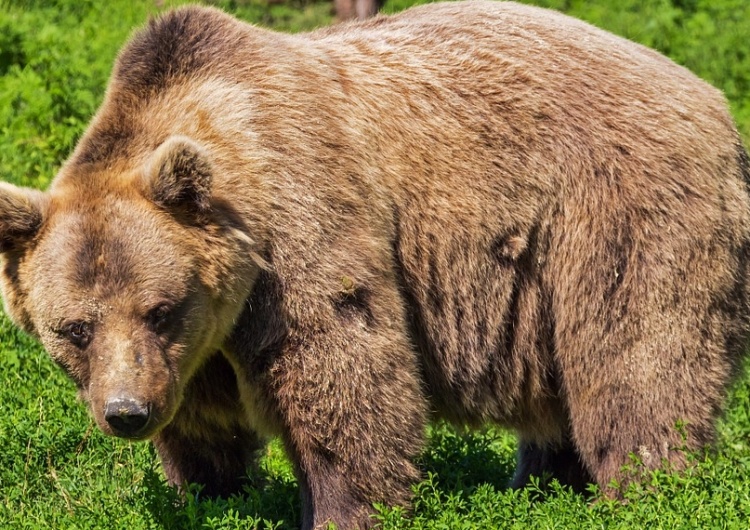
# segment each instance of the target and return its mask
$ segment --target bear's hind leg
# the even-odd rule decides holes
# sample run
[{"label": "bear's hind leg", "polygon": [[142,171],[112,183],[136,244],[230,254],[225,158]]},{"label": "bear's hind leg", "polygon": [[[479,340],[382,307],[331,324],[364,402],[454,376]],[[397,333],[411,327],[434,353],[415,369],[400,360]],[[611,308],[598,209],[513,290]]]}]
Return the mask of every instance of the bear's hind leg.
[{"label": "bear's hind leg", "polygon": [[[670,208],[623,210],[623,214],[593,217],[590,211],[572,204],[551,248],[557,249],[550,257],[550,289],[554,286],[551,308],[554,315],[554,359],[560,379],[560,389],[570,420],[570,439],[589,472],[607,495],[620,496],[625,486],[653,469],[679,470],[687,464],[686,452],[698,451],[715,441],[715,420],[720,414],[726,391],[738,367],[748,330],[747,247],[735,216],[744,211],[746,200],[732,194],[734,182],[715,203],[709,186],[703,199],[690,209],[681,202]],[[681,183],[707,175],[663,175]],[[631,452],[642,464],[635,473],[621,468],[632,463]],[[618,206],[637,198],[617,195]],[[722,212],[712,209],[724,204]]]},{"label": "bear's hind leg", "polygon": [[578,493],[584,493],[589,483],[593,482],[591,475],[583,464],[579,455],[570,443],[543,446],[533,442],[521,439],[519,443],[517,468],[511,484],[512,488],[520,488],[526,486],[530,481],[532,477],[538,477],[542,486],[546,485],[553,479],[557,479],[560,484],[571,488]]},{"label": "bear's hind leg", "polygon": [[[687,327],[671,336],[671,327],[660,336],[619,348],[617,360],[585,373],[579,370],[575,377],[567,379],[567,387],[572,431],[571,439],[587,468],[607,496],[620,496],[629,481],[640,480],[641,473],[658,468],[681,470],[687,463],[686,453],[698,450],[714,442],[715,434],[715,419],[719,414],[723,396],[732,371],[732,364],[721,346],[691,335]],[[634,474],[621,468],[632,463],[631,453],[637,457],[641,465]],[[613,352],[606,352],[602,358],[614,358]],[[611,483],[613,479],[618,483],[614,488]]]}]

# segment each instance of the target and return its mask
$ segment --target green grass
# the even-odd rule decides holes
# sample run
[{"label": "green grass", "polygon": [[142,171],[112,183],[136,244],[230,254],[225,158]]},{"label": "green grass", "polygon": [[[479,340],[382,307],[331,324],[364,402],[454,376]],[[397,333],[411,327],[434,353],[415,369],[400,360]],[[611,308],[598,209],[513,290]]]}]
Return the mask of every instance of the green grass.
[{"label": "green grass", "polygon": [[[0,529],[163,529],[296,528],[299,522],[298,490],[289,466],[277,442],[270,445],[243,496],[205,501],[195,489],[182,500],[165,482],[153,450],[148,444],[132,444],[100,434],[76,398],[74,387],[34,341],[24,337],[0,314],[0,360],[4,374],[0,400]],[[750,524],[750,482],[745,478],[750,467],[750,377],[746,374],[733,388],[720,429],[719,445],[710,455],[696,455],[695,465],[681,476],[656,472],[646,484],[635,485],[627,492],[627,503],[598,502],[555,486],[548,493],[534,487],[512,492],[504,487],[514,469],[515,440],[510,433],[495,429],[470,433],[458,432],[442,424],[430,427],[429,444],[419,461],[426,479],[415,487],[414,511],[406,517],[401,511],[381,507],[379,516],[385,529],[486,529],[493,528],[578,529],[693,528],[746,529]],[[154,1],[42,0],[0,1],[0,178],[44,188],[73,146],[100,101],[115,54],[132,29],[157,9]],[[659,48],[726,91],[746,142],[750,138],[750,3],[743,0],[539,0],[540,4],[563,9],[621,34]],[[309,29],[330,22],[330,4],[318,2],[267,5],[261,0],[226,0],[215,2],[249,20],[289,31]],[[389,0],[386,10],[403,9],[408,1]]]},{"label": "green grass", "polygon": [[[0,528],[162,529],[296,528],[299,518],[297,486],[279,444],[271,443],[243,496],[205,501],[195,489],[183,500],[165,483],[153,450],[148,444],[134,444],[100,434],[75,398],[75,390],[35,343],[19,334],[4,317],[0,318],[1,353],[9,373],[0,398],[0,438],[3,448],[0,464]],[[415,510],[407,519],[400,510],[380,508],[383,529],[461,529],[506,528],[581,529],[690,528],[746,529],[750,516],[750,488],[745,477],[750,465],[750,385],[746,377],[733,390],[726,415],[720,426],[720,443],[713,453],[699,456],[689,472],[678,475],[655,473],[645,485],[635,485],[627,492],[627,504],[593,500],[558,487],[546,492],[534,487],[513,491],[504,487],[513,472],[515,441],[509,433],[498,430],[462,433],[441,424],[430,429],[430,443],[420,459],[427,479],[415,487]]]}]

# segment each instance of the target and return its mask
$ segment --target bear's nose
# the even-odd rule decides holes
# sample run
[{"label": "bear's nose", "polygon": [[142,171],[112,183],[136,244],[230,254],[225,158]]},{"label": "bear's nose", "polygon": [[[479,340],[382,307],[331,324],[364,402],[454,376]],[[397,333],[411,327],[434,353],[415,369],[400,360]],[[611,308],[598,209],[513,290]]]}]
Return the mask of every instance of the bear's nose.
[{"label": "bear's nose", "polygon": [[125,397],[118,397],[106,401],[105,407],[104,418],[117,436],[134,437],[138,435],[148,422],[150,415],[150,408],[148,405],[131,398]]}]

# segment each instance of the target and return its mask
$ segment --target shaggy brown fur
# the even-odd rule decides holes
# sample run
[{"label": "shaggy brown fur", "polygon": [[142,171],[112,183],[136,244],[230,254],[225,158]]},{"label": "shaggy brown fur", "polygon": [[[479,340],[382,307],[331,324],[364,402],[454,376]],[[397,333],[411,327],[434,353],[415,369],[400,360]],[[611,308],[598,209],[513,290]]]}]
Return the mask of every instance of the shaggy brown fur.
[{"label": "shaggy brown fur", "polygon": [[292,37],[254,28],[212,9],[186,7],[162,16],[137,33],[120,55],[103,105],[72,156],[45,194],[5,185],[0,188],[0,235],[6,308],[19,325],[38,336],[76,382],[104,432],[154,441],[171,482],[202,481],[210,492],[225,493],[237,487],[261,436],[281,436],[302,484],[304,527],[367,528],[372,502],[407,504],[428,417],[444,417],[461,424],[497,423],[517,430],[521,441],[516,485],[546,472],[580,488],[588,479],[606,487],[634,451],[648,467],[684,464],[683,450],[710,444],[725,391],[736,371],[748,330],[749,163],[720,93],[659,54],[554,12],[508,3],[471,2],[419,7],[399,15]]}]

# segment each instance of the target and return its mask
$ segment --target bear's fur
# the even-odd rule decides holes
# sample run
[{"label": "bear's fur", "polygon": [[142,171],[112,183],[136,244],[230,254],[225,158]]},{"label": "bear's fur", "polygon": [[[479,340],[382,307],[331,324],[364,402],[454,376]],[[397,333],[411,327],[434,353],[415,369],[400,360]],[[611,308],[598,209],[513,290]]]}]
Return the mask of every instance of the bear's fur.
[{"label": "bear's fur", "polygon": [[281,436],[302,485],[303,527],[368,527],[372,503],[407,504],[427,420],[440,417],[471,427],[491,422],[515,429],[521,438],[516,486],[546,472],[578,487],[591,480],[606,488],[634,451],[647,467],[684,465],[684,452],[710,444],[727,386],[737,370],[748,331],[749,162],[720,93],[661,55],[558,13],[511,3],[469,2],[417,7],[401,14],[299,35],[281,35],[242,23],[214,9],[187,7],[162,15],[136,34],[119,56],[102,108],[47,192],[0,186],[0,242],[6,310],[23,329],[37,336],[77,384],[98,425],[107,433],[154,441],[171,483],[201,482],[210,494],[234,492],[264,437]]}]

